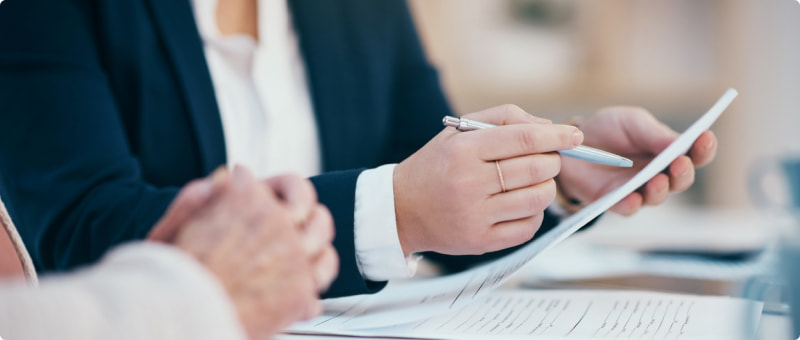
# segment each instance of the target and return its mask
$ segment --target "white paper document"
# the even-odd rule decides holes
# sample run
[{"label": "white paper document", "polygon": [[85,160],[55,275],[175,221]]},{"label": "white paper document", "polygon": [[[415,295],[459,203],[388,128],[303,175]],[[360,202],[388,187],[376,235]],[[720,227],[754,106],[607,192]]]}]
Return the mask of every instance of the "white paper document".
[{"label": "white paper document", "polygon": [[392,281],[378,294],[326,300],[324,315],[294,329],[307,329],[317,327],[335,329],[357,329],[383,327],[411,323],[460,309],[484,298],[539,253],[551,247],[569,236],[618,202],[667,167],[674,159],[686,153],[699,135],[709,128],[736,96],[737,92],[730,88],[712,108],[691,126],[675,141],[624,185],[604,196],[563,221],[551,230],[513,253],[491,262],[457,274],[417,281],[400,283]]},{"label": "white paper document", "polygon": [[[372,329],[350,330],[332,330],[328,334],[372,337],[442,339],[541,339],[701,339],[706,340],[723,339],[727,340],[750,339],[756,334],[756,327],[761,314],[761,303],[733,298],[632,291],[564,290],[499,290],[464,308],[410,324]],[[326,333],[332,327],[318,327],[316,331],[310,330],[310,334]]]}]

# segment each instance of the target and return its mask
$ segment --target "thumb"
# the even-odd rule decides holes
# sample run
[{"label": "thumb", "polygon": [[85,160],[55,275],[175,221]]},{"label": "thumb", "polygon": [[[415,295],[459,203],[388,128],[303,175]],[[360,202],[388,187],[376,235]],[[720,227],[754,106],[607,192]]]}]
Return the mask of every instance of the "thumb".
[{"label": "thumb", "polygon": [[187,220],[208,202],[213,194],[219,186],[223,186],[228,180],[228,173],[224,168],[220,168],[207,178],[193,181],[186,185],[173,200],[165,213],[149,233],[146,238],[147,240],[171,243],[183,225]]},{"label": "thumb", "polygon": [[296,222],[302,223],[309,218],[317,202],[317,197],[315,189],[309,180],[305,178],[295,175],[289,174],[264,179],[263,183],[272,189],[290,209]]},{"label": "thumb", "polygon": [[207,201],[211,195],[212,186],[209,180],[198,180],[187,185],[175,198],[165,214],[154,227],[147,236],[147,240],[171,243],[180,228],[179,228],[188,217]]},{"label": "thumb", "polygon": [[638,145],[642,150],[652,154],[658,154],[668,147],[671,143],[679,137],[679,133],[673,130],[668,126],[658,120],[653,116],[649,114],[645,115],[631,115],[630,117],[635,119],[629,119],[624,122],[626,126],[625,130],[631,138],[631,142]]}]

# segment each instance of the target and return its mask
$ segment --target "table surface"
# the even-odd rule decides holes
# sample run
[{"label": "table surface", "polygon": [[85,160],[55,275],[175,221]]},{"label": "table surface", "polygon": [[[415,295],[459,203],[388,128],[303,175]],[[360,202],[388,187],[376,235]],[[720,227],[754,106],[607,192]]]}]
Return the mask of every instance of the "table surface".
[{"label": "table surface", "polygon": [[[745,282],[674,277],[668,277],[656,275],[627,275],[562,282],[551,281],[538,286],[526,281],[518,276],[504,285],[504,289],[564,288],[619,289],[649,290],[707,295],[722,295],[751,298],[766,301],[778,299],[774,296],[746,296],[747,285],[759,285],[758,289],[749,289],[759,291],[763,295],[771,289],[763,289],[771,284],[769,277],[759,280],[750,279]],[[703,226],[708,227],[715,222],[723,221],[727,227],[737,227],[733,224],[753,225],[752,213],[733,214],[729,211],[722,212],[708,211],[685,211],[679,209],[670,211],[661,211],[659,216],[646,216],[641,219],[618,220],[611,217],[600,221],[615,224],[607,227],[599,223],[592,228],[590,233],[623,232],[630,236],[632,233],[625,233],[634,229],[648,229],[645,234],[654,235],[661,227],[654,225],[641,226],[639,221],[657,221],[669,228],[676,224],[686,224],[686,221],[671,221],[681,223],[669,223],[673,215],[685,218],[691,214],[693,221],[703,220]],[[787,310],[778,303],[765,303],[765,308],[760,321],[756,340],[792,339],[791,320]],[[351,337],[325,336],[307,336],[280,334],[275,338],[286,340],[311,339],[354,339]],[[424,263],[421,271],[425,272]],[[768,231],[767,227],[761,231]],[[747,235],[747,239],[753,236]],[[546,258],[548,254],[542,254]]]}]

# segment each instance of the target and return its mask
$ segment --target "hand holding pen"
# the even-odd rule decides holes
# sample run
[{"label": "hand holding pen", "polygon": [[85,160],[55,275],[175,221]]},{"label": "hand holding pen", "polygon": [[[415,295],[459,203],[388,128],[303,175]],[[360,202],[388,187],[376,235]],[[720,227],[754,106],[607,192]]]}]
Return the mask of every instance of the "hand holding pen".
[{"label": "hand holding pen", "polygon": [[434,251],[447,254],[479,254],[511,247],[529,240],[538,229],[544,217],[544,211],[556,197],[555,177],[561,170],[561,158],[555,151],[573,149],[583,142],[583,133],[575,126],[552,124],[547,120],[534,117],[513,105],[506,105],[467,115],[467,119],[505,126],[466,133],[444,128],[422,148],[395,167],[393,174],[393,189],[398,236],[405,254],[423,251]]},{"label": "hand holding pen", "polygon": [[[600,164],[622,167],[630,167],[634,164],[631,160],[605,151],[580,145],[572,149],[562,150],[557,150],[562,156],[570,157]],[[453,127],[460,131],[469,131],[496,127],[495,125],[472,120],[465,118],[459,118],[446,115],[443,119],[443,125]]]}]

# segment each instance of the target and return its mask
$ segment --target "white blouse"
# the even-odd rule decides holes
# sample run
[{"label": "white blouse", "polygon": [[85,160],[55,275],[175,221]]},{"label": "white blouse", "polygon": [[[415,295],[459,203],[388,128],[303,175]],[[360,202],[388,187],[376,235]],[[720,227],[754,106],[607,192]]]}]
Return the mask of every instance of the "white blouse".
[{"label": "white blouse", "polygon": [[[287,5],[286,0],[258,0],[258,41],[247,35],[221,35],[216,20],[217,0],[193,0],[195,18],[203,41],[205,55],[213,82],[223,126],[228,165],[245,165],[259,178],[290,172],[308,177],[321,173],[321,150],[302,57]],[[362,275],[367,279],[380,281],[411,276],[415,271],[416,261],[407,261],[403,254],[397,233],[394,206],[392,177],[394,165],[388,165],[365,171],[358,177],[354,217],[355,229],[356,259]]]}]

